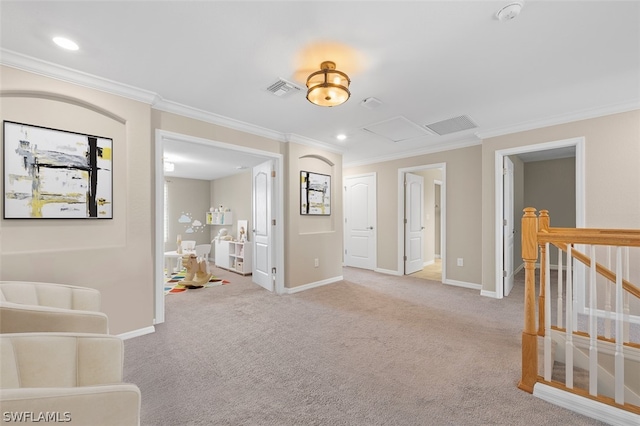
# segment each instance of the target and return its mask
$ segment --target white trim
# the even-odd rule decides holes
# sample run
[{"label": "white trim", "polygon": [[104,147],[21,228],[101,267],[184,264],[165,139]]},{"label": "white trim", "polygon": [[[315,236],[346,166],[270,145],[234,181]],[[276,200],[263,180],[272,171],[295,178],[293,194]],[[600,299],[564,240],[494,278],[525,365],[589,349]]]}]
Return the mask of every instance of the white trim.
[{"label": "white trim", "polygon": [[456,149],[479,145],[483,142],[475,137],[454,141],[445,141],[437,145],[416,150],[407,151],[395,154],[386,154],[373,158],[343,163],[343,168],[348,168],[373,164],[382,163],[395,160],[409,158],[421,155],[426,155],[434,153],[448,151]]},{"label": "white trim", "polygon": [[85,87],[109,93],[138,101],[152,105],[160,99],[159,95],[153,92],[141,89],[121,83],[79,71],[56,64],[38,59],[2,48],[0,48],[0,64],[58,80],[64,81]]},{"label": "white trim", "polygon": [[293,142],[299,144],[316,148],[334,153],[341,154],[345,152],[345,148],[340,148],[333,145],[321,142],[310,138],[295,134],[294,133],[284,134],[285,142]]},{"label": "white trim", "polygon": [[480,295],[486,297],[497,299],[498,298],[496,292],[494,291],[481,290]]},{"label": "white trim", "polygon": [[448,280],[443,280],[443,284],[459,287],[467,288],[477,290],[482,290],[482,284],[472,283],[462,281],[447,279]]},{"label": "white trim", "polygon": [[425,267],[435,264],[435,259],[433,260],[426,261],[423,263],[423,267]]},{"label": "white trim", "polygon": [[552,404],[562,407],[569,410],[606,423],[617,426],[627,426],[640,424],[640,415],[634,414],[628,411],[616,408],[603,403],[576,395],[572,393],[555,388],[542,383],[536,383],[533,391],[533,395]]},{"label": "white trim", "polygon": [[167,100],[161,99],[153,105],[154,109],[171,113],[217,125],[255,135],[264,137],[282,142],[286,142],[285,136],[281,133],[276,131],[251,124],[192,107]]},{"label": "white trim", "polygon": [[153,326],[143,328],[120,334],[116,336],[122,339],[125,340],[153,333],[155,332],[155,327]]},{"label": "white trim", "polygon": [[585,157],[584,153],[585,137],[579,137],[505,149],[495,151],[494,172],[494,198],[495,208],[494,215],[495,275],[495,290],[496,298],[500,299],[504,297],[503,280],[503,260],[504,249],[502,239],[503,217],[503,194],[504,190],[503,175],[503,157],[505,156],[572,146],[576,147],[575,163],[576,167],[576,227],[583,227],[585,215]]},{"label": "white trim", "polygon": [[267,160],[274,160],[276,172],[273,197],[273,204],[276,208],[275,217],[277,225],[274,232],[273,241],[276,260],[274,265],[278,272],[275,279],[275,294],[284,294],[284,211],[283,195],[284,191],[283,182],[284,170],[282,154],[202,138],[156,129],[155,140],[155,229],[154,272],[154,312],[155,324],[164,322],[164,273],[163,269],[164,259],[163,226],[164,214],[163,199],[164,172],[162,163],[163,157],[163,144],[165,140],[181,141],[206,145],[256,155],[262,156]]},{"label": "white trim", "polygon": [[398,216],[397,227],[398,236],[397,237],[397,271],[400,276],[404,275],[404,223],[404,174],[408,172],[422,171],[433,169],[442,169],[441,192],[441,247],[442,269],[442,282],[444,283],[447,279],[446,256],[446,244],[447,240],[446,235],[446,182],[447,178],[446,173],[446,162],[438,163],[415,166],[398,169],[398,184],[397,207]]},{"label": "white trim", "polygon": [[529,121],[514,125],[506,126],[476,133],[477,138],[484,139],[536,129],[562,124],[605,116],[620,113],[636,110],[640,108],[640,99],[592,108],[545,118],[545,119]]},{"label": "white trim", "polygon": [[395,270],[391,270],[379,268],[376,268],[375,271],[376,272],[389,275],[398,276],[402,276],[403,274],[399,271]]},{"label": "white trim", "polygon": [[341,281],[343,280],[343,276],[339,276],[330,278],[323,280],[302,285],[290,288],[285,288],[284,291],[285,294],[292,294],[307,290],[314,288]]}]

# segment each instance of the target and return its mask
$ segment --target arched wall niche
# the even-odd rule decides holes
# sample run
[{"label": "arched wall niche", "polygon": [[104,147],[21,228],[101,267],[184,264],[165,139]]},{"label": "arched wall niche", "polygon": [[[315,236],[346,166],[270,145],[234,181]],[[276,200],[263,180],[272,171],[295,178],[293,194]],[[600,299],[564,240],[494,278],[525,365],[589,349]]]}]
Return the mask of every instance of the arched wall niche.
[{"label": "arched wall niche", "polygon": [[126,124],[126,120],[118,115],[98,106],[80,99],[56,93],[40,91],[18,90],[2,90],[0,93],[0,97],[7,98],[13,97],[16,98],[27,98],[51,100],[65,103],[81,107],[92,111],[109,118],[121,124]]}]

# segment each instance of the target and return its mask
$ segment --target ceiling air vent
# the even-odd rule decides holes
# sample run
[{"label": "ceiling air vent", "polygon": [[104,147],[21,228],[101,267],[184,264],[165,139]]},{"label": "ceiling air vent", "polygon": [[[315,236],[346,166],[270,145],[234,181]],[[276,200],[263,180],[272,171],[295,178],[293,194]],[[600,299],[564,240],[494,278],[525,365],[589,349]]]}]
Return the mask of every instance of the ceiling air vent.
[{"label": "ceiling air vent", "polygon": [[266,90],[270,92],[279,97],[291,96],[291,94],[299,92],[301,88],[292,83],[283,79],[279,79],[279,80],[269,86]]},{"label": "ceiling air vent", "polygon": [[444,135],[464,130],[472,129],[478,127],[467,115],[461,116],[444,120],[434,123],[426,125],[425,127],[439,135]]}]

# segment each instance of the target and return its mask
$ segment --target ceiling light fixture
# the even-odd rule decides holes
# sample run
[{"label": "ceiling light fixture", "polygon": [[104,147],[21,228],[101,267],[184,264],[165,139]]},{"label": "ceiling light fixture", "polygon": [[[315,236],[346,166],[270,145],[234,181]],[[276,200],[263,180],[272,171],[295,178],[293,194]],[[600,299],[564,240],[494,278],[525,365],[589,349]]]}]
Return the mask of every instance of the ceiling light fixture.
[{"label": "ceiling light fixture", "polygon": [[335,63],[330,61],[324,61],[320,66],[320,71],[313,72],[308,78],[306,84],[308,90],[306,98],[314,105],[331,107],[339,105],[347,101],[350,96],[349,88],[350,80],[347,74],[335,69]]},{"label": "ceiling light fixture", "polygon": [[53,40],[57,45],[65,49],[74,51],[79,49],[79,47],[76,43],[69,39],[62,37],[54,37]]},{"label": "ceiling light fixture", "polygon": [[336,137],[337,139],[341,141],[346,140],[347,136],[344,134],[338,134]]},{"label": "ceiling light fixture", "polygon": [[523,2],[513,2],[508,4],[502,8],[496,13],[496,17],[501,21],[505,21],[513,19],[518,16],[521,11],[523,6]]}]

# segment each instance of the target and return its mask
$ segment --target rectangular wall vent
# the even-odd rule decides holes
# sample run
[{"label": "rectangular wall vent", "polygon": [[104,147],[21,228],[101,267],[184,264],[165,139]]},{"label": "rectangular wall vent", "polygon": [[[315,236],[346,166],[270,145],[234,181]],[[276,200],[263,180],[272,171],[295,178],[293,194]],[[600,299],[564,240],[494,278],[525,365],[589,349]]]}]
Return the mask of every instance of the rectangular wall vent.
[{"label": "rectangular wall vent", "polygon": [[461,116],[444,120],[434,123],[426,125],[425,127],[439,135],[444,135],[464,130],[472,129],[478,127],[467,115]]},{"label": "rectangular wall vent", "polygon": [[270,92],[279,97],[289,96],[293,93],[300,92],[301,88],[290,82],[283,79],[279,79],[279,80],[269,86],[266,90]]}]

